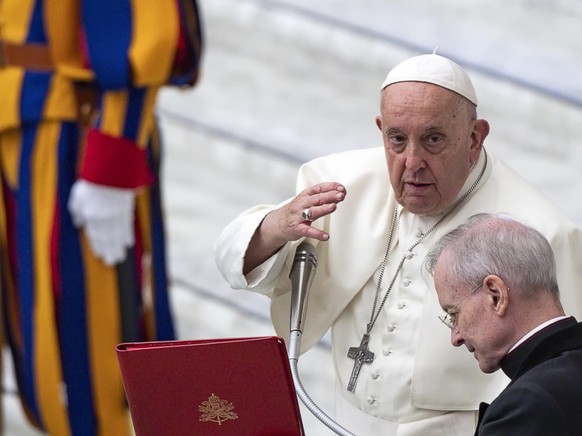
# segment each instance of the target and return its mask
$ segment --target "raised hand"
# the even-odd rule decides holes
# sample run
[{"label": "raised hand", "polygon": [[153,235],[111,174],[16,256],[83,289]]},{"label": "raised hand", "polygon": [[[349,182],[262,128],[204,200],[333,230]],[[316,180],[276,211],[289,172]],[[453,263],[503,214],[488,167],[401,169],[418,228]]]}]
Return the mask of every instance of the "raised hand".
[{"label": "raised hand", "polygon": [[307,237],[323,241],[329,240],[330,234],[313,226],[312,222],[333,212],[337,209],[337,205],[344,200],[347,192],[344,186],[336,182],[325,182],[308,187],[283,206],[268,213],[252,238],[246,253],[243,270],[246,274],[271,256],[282,247],[285,243]]}]

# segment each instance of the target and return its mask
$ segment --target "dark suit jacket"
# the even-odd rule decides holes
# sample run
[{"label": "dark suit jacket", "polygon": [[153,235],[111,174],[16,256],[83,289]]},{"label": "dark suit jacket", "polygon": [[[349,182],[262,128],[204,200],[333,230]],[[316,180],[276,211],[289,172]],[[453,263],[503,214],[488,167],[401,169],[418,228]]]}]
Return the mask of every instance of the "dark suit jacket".
[{"label": "dark suit jacket", "polygon": [[577,436],[582,435],[582,324],[571,317],[550,325],[530,338],[509,354],[501,363],[502,370],[511,378],[511,382],[491,404],[482,403],[479,415],[479,423],[475,435],[484,436],[500,435],[509,436],[555,436],[560,435]]}]

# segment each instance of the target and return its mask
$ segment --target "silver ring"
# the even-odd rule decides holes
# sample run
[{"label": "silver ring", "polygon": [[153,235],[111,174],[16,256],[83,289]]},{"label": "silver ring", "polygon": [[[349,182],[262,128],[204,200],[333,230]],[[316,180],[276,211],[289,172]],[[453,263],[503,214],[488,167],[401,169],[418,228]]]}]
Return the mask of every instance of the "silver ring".
[{"label": "silver ring", "polygon": [[301,215],[303,219],[303,220],[308,221],[312,221],[311,213],[309,208],[307,208],[302,211]]}]

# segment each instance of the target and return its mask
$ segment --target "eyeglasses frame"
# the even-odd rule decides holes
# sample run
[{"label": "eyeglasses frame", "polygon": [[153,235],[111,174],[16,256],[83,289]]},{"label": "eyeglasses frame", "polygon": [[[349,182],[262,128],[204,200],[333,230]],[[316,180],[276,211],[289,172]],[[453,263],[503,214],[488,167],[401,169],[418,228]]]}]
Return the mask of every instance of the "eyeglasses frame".
[{"label": "eyeglasses frame", "polygon": [[465,300],[479,289],[484,286],[483,280],[481,283],[472,288],[467,295],[466,295],[450,309],[446,311],[446,315],[439,315],[438,317],[441,322],[446,326],[452,330],[456,330],[457,328],[458,321],[453,321],[452,315],[459,313],[458,309]]}]

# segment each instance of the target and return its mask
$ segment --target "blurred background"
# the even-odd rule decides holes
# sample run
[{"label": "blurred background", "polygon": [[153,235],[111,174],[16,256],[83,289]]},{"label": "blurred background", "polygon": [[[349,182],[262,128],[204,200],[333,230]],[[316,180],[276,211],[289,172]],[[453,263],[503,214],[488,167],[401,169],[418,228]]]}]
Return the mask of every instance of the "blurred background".
[{"label": "blurred background", "polygon": [[[293,194],[297,166],[311,158],[334,152],[382,145],[374,120],[379,108],[379,87],[388,71],[398,62],[413,55],[437,52],[458,62],[471,73],[480,101],[479,116],[488,119],[492,128],[485,147],[508,162],[578,224],[582,223],[582,3],[577,0],[431,0],[204,0],[199,0],[206,41],[200,84],[191,91],[164,90],[157,109],[165,140],[164,187],[173,306],[180,339],[267,335],[274,334],[269,318],[268,299],[251,293],[230,290],[215,267],[213,245],[224,226],[245,209],[259,203],[277,203]],[[302,382],[312,399],[325,411],[332,413],[333,381],[328,337],[300,358],[299,366]],[[4,389],[6,436],[38,435],[25,424],[15,392],[9,362],[5,358]],[[307,436],[333,434],[301,405]]]}]

